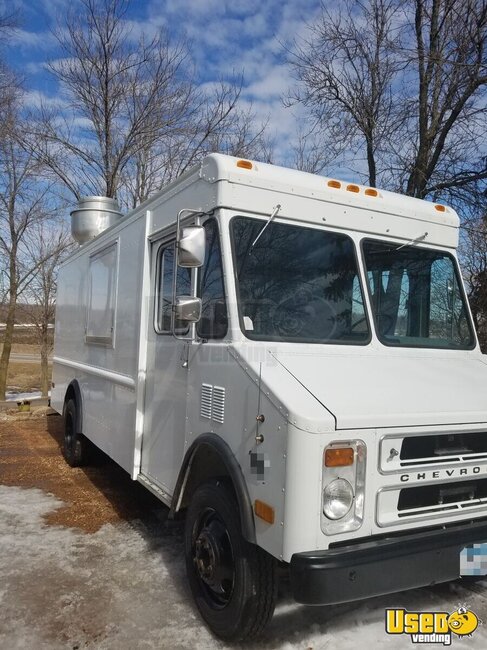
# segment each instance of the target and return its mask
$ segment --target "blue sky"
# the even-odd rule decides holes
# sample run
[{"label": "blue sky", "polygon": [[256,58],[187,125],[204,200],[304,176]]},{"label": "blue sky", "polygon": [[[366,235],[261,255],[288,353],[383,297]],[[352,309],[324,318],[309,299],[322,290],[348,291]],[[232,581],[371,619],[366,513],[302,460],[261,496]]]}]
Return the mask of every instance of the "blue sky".
[{"label": "blue sky", "polygon": [[[287,159],[290,136],[295,135],[297,109],[284,108],[281,99],[293,82],[285,63],[282,44],[289,45],[294,38],[305,33],[306,23],[312,21],[321,4],[318,0],[245,0],[239,4],[228,0],[133,0],[128,18],[131,22],[134,35],[141,31],[148,34],[163,26],[177,39],[184,34],[189,38],[200,84],[209,84],[243,71],[244,77],[243,108],[251,102],[258,119],[270,118],[269,129],[276,142],[276,157],[282,161]],[[76,0],[0,0],[0,8],[18,7],[21,25],[11,40],[5,53],[11,65],[21,70],[24,76],[28,103],[37,104],[41,98],[55,100],[56,89],[44,68],[45,61],[57,57],[56,42],[50,31],[65,14],[68,7],[72,7]]]}]

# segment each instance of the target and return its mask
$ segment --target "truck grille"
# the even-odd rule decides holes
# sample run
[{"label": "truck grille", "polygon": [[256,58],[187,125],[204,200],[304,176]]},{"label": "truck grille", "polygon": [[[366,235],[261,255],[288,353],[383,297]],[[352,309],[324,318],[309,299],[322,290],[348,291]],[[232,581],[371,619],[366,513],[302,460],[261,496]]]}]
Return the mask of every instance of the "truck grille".
[{"label": "truck grille", "polygon": [[400,490],[397,509],[399,517],[442,511],[460,510],[470,508],[487,503],[487,479],[476,479],[472,480],[407,488]]},{"label": "truck grille", "polygon": [[399,438],[387,437],[381,441],[381,470],[386,472],[431,465],[439,466],[447,464],[461,464],[469,462],[477,462],[487,460],[487,433],[483,432],[476,433],[464,433],[409,436]]},{"label": "truck grille", "polygon": [[392,435],[381,438],[379,464],[382,484],[377,493],[376,504],[376,522],[380,527],[384,527],[416,521],[429,521],[442,518],[451,521],[468,517],[471,512],[473,517],[485,515],[487,511],[487,432],[475,432],[414,435]]}]

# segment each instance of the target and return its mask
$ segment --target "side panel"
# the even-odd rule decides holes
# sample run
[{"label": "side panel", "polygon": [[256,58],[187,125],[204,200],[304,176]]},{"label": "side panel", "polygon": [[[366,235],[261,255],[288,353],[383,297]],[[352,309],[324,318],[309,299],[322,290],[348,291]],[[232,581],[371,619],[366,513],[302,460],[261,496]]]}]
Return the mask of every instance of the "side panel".
[{"label": "side panel", "polygon": [[[200,434],[214,433],[222,438],[231,449],[242,471],[252,506],[257,498],[273,507],[276,519],[272,525],[255,516],[256,541],[259,545],[279,559],[282,552],[282,538],[284,506],[284,487],[286,463],[287,428],[284,416],[263,393],[259,402],[259,380],[248,375],[231,354],[225,342],[209,342],[202,345],[193,345],[190,355],[188,398],[188,428],[185,444],[185,451]],[[265,423],[259,424],[256,419],[259,414],[259,406],[265,418]],[[259,444],[255,439],[258,434],[263,435],[263,442]]]},{"label": "side panel", "polygon": [[[110,238],[109,233],[92,245],[87,245],[86,253],[77,255],[61,269],[58,285],[53,378],[52,405],[58,412],[62,412],[65,393],[70,381],[77,379],[81,390],[83,402],[83,433],[125,469],[131,471],[133,465],[137,368],[139,333],[139,318],[142,298],[140,290],[143,260],[145,229],[145,216],[116,231]],[[86,333],[90,259],[113,242],[117,242],[118,252],[113,343],[86,342]]]}]

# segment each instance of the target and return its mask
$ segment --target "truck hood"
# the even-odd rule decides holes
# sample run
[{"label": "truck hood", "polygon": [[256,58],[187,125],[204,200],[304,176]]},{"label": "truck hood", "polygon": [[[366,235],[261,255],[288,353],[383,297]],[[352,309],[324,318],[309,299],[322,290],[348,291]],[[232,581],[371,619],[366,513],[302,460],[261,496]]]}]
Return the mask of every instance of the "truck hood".
[{"label": "truck hood", "polygon": [[451,425],[487,422],[487,358],[476,354],[460,356],[456,353],[443,356],[359,354],[325,354],[313,355],[275,351],[272,356],[335,417],[337,429],[378,428],[408,426]]}]

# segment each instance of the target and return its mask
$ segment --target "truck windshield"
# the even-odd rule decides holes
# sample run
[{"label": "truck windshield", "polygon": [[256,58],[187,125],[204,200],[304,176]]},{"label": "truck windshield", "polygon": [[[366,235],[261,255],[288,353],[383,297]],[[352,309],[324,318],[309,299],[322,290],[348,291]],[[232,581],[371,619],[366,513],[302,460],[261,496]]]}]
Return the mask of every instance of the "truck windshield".
[{"label": "truck windshield", "polygon": [[454,260],[450,255],[441,251],[419,248],[411,245],[400,247],[396,244],[367,240],[363,244],[366,272],[376,328],[379,339],[387,345],[402,346],[470,349],[474,346],[475,341]]},{"label": "truck windshield", "polygon": [[256,243],[252,245],[266,222],[256,218],[236,217],[232,221],[232,235],[241,325],[244,332],[250,339],[318,343],[367,343],[370,338],[353,240],[343,234],[273,222],[269,224]]}]

